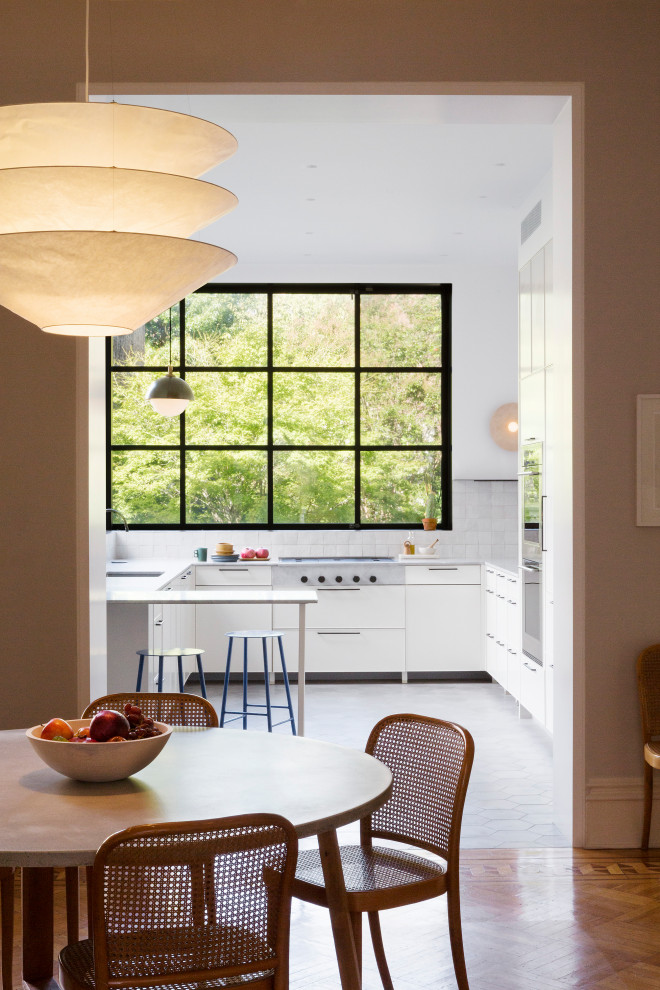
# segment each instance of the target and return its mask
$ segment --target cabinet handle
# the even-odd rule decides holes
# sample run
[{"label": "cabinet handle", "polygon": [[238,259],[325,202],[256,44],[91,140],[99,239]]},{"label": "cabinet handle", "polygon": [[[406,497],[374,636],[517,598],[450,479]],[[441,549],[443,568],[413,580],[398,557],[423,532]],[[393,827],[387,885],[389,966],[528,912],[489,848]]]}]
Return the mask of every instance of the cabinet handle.
[{"label": "cabinet handle", "polygon": [[530,664],[526,662],[524,662],[523,666],[529,670],[531,672],[536,673],[538,669],[534,666],[530,666]]},{"label": "cabinet handle", "polygon": [[428,567],[429,571],[457,571],[459,567]]},{"label": "cabinet handle", "polygon": [[546,495],[542,495],[541,500],[541,510],[540,531],[541,539],[541,551],[547,551],[547,547],[545,545],[545,538],[544,540],[545,532],[544,524],[545,510],[545,501],[547,497]]},{"label": "cabinet handle", "polygon": [[249,567],[220,567],[216,569],[220,572],[235,572],[240,571],[242,572],[249,571]]},{"label": "cabinet handle", "polygon": [[154,620],[154,626],[158,626],[159,627],[163,625],[163,619],[161,618]]},{"label": "cabinet handle", "polygon": [[496,645],[504,647],[503,646],[505,645],[504,642],[497,640],[496,641]]},{"label": "cabinet handle", "polygon": [[321,635],[322,636],[326,635],[349,636],[358,636],[361,634],[360,631],[317,631],[317,635]]},{"label": "cabinet handle", "polygon": [[486,633],[487,638],[494,639],[494,635],[490,633]]}]

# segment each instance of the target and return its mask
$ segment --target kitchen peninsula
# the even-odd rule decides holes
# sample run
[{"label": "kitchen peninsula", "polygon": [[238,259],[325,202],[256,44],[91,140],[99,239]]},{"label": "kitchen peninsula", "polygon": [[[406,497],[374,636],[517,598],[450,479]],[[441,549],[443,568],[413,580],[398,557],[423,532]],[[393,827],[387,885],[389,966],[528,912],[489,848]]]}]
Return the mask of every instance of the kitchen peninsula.
[{"label": "kitchen peninsula", "polygon": [[[150,634],[153,622],[150,616],[150,608],[155,605],[170,607],[186,607],[200,605],[240,606],[259,605],[286,605],[298,607],[298,735],[304,735],[305,639],[305,606],[318,602],[315,590],[275,590],[264,588],[226,589],[221,587],[195,589],[190,586],[172,587],[191,576],[190,568],[167,562],[152,562],[147,570],[143,563],[133,561],[130,568],[123,562],[108,571],[108,691],[124,690],[134,672],[128,665],[139,647],[134,643],[149,644],[150,649],[157,649]],[[167,582],[165,588],[136,588],[126,587],[126,582],[143,581],[146,577],[155,582],[164,576]],[[159,572],[158,567],[163,563],[163,569]]]}]

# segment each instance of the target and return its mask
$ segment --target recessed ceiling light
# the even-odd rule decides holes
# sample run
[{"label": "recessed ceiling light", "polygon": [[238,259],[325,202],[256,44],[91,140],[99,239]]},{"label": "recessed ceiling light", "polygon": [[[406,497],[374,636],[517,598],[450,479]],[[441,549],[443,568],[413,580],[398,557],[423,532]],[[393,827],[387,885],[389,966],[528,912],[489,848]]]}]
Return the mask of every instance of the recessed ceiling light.
[{"label": "recessed ceiling light", "polygon": [[494,163],[496,167],[503,167],[507,164],[504,162],[498,162]]},{"label": "recessed ceiling light", "polygon": [[305,201],[312,202],[316,201],[315,197],[308,197]]},{"label": "recessed ceiling light", "polygon": [[309,164],[308,163],[307,168],[312,169],[314,169],[318,167],[316,164]]},{"label": "recessed ceiling light", "polygon": [[463,235],[463,231],[454,231],[454,235],[457,236],[461,236]]},{"label": "recessed ceiling light", "polygon": [[315,232],[311,231],[306,231],[305,234],[307,235],[311,235]]},{"label": "recessed ceiling light", "polygon": [[477,198],[481,199],[485,199],[488,197],[485,195],[481,195]]}]

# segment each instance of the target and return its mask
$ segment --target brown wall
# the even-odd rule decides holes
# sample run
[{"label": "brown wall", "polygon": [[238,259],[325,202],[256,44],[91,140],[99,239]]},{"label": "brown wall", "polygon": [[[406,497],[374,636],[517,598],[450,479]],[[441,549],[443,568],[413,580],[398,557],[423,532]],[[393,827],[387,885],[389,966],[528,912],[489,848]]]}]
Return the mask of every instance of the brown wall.
[{"label": "brown wall", "polygon": [[[578,399],[584,386],[586,455],[575,467],[578,479],[584,473],[587,708],[587,775],[615,777],[640,773],[636,700],[631,668],[637,650],[660,637],[659,592],[660,529],[635,527],[635,395],[660,391],[660,338],[658,332],[657,180],[658,6],[656,0],[576,0],[481,2],[470,0],[294,0],[202,2],[92,2],[91,77],[118,91],[166,82],[188,86],[228,83],[585,82],[585,377],[576,383]],[[12,693],[2,701],[2,725],[27,724],[44,715],[35,687],[48,706],[70,712],[74,691],[72,655],[77,636],[74,504],[76,499],[74,344],[50,339],[3,312],[0,318],[0,361],[5,493],[9,505],[2,518],[2,540],[7,556],[0,599],[9,618],[2,661]],[[74,84],[83,78],[83,0],[50,0],[28,3],[3,0],[0,36],[0,103],[74,98]],[[26,377],[34,386],[26,395]]]}]

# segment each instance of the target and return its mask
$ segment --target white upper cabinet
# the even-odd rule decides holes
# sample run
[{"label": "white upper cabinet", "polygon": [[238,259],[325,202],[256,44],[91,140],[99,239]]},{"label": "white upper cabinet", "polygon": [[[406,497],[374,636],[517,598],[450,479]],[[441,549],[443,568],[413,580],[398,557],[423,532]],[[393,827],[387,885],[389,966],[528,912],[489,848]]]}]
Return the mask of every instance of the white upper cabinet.
[{"label": "white upper cabinet", "polygon": [[545,349],[545,249],[541,249],[532,259],[530,263],[531,269],[531,373],[536,372],[544,368],[546,362]]},{"label": "white upper cabinet", "polygon": [[532,336],[531,327],[532,315],[531,292],[531,261],[519,271],[519,371],[521,378],[530,374],[532,370]]},{"label": "white upper cabinet", "polygon": [[545,327],[549,325],[548,307],[550,303],[552,284],[552,246],[550,242],[532,257],[519,272],[519,370],[521,379],[540,371],[549,363],[549,350]]}]

